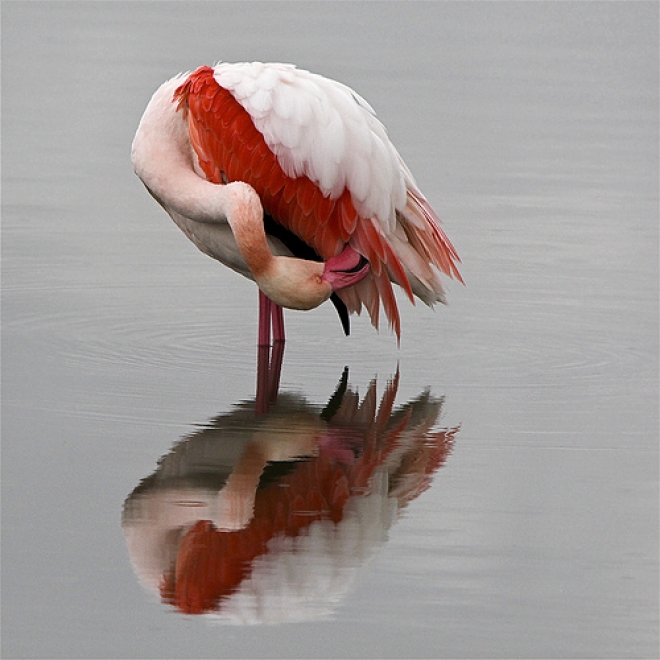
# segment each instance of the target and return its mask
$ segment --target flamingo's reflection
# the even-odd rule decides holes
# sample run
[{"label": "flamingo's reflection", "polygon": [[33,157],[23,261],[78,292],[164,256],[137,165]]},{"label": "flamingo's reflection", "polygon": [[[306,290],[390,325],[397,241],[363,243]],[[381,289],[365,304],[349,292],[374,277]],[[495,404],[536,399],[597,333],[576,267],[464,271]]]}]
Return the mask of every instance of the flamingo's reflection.
[{"label": "flamingo's reflection", "polygon": [[329,614],[352,584],[358,568],[378,549],[400,510],[429,487],[432,477],[450,453],[457,429],[436,429],[443,401],[426,391],[395,410],[394,404],[399,382],[398,370],[378,402],[375,379],[362,399],[350,385],[346,369],[335,393],[322,411],[299,395],[281,392],[266,414],[257,414],[255,401],[243,403],[181,440],[160,460],[154,473],[141,482],[124,503],[123,526],[133,565],[142,583],[180,611],[191,614],[213,613],[236,623],[277,622],[318,618]]}]

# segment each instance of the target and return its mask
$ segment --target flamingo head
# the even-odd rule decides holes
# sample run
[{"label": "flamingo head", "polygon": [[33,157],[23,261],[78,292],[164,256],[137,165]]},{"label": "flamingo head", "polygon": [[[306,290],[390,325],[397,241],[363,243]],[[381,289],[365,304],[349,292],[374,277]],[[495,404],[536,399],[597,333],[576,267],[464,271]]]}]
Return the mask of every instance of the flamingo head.
[{"label": "flamingo head", "polygon": [[342,253],[324,263],[289,257],[274,257],[265,273],[255,274],[255,278],[259,287],[273,302],[287,308],[303,310],[313,309],[329,299],[332,292],[354,285],[366,276],[369,270],[369,263],[351,247],[347,246]]},{"label": "flamingo head", "polygon": [[325,264],[324,270],[322,276],[322,280],[330,284],[333,292],[356,284],[364,278],[369,271],[369,264],[367,260],[350,246],[346,245],[343,251],[338,256],[330,258]]}]

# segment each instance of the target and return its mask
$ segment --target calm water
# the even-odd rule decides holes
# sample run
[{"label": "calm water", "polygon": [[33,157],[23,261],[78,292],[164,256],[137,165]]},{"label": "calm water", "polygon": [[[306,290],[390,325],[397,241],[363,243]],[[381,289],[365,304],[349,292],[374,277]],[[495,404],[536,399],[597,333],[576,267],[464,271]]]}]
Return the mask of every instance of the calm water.
[{"label": "calm water", "polygon": [[[444,3],[332,4],[44,3],[5,2],[3,6],[2,423],[2,651],[4,657],[658,657],[658,7],[656,3]],[[355,319],[353,336],[345,340],[331,308],[289,315],[279,401],[269,416],[254,419],[256,298],[254,286],[199,254],[146,193],[130,169],[129,147],[137,122],[152,92],[167,76],[218,60],[286,60],[349,83],[372,103],[460,251],[467,287],[451,286],[449,306],[435,311],[403,305],[403,341],[373,331],[365,319]],[[237,526],[250,505],[277,538],[237,581],[212,617],[183,614],[160,581],[182,539],[181,528],[219,517]],[[228,514],[218,495],[248,447],[276,461],[267,482]],[[299,523],[297,537],[282,535],[268,508],[286,491],[307,496],[318,490],[332,515]],[[210,575],[231,554],[225,533],[208,562]]]}]

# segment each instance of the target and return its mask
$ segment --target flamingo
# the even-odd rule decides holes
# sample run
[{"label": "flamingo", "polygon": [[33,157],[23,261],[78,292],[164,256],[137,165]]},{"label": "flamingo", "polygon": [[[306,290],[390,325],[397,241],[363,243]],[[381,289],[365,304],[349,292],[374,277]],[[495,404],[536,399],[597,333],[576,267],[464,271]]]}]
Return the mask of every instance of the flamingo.
[{"label": "flamingo", "polygon": [[282,308],[311,310],[331,298],[348,335],[348,314],[367,309],[373,326],[378,330],[381,306],[399,342],[401,335],[400,315],[391,282],[398,284],[414,305],[415,296],[430,306],[446,300],[439,272],[463,282],[456,265],[460,260],[439,221],[369,104],[348,86],[288,64],[251,62],[209,65],[168,80],[154,93],[140,121],[132,146],[132,162],[136,173],[151,194],[198,249],[256,283],[260,291],[258,346],[270,346],[272,328],[274,342],[285,341]]}]

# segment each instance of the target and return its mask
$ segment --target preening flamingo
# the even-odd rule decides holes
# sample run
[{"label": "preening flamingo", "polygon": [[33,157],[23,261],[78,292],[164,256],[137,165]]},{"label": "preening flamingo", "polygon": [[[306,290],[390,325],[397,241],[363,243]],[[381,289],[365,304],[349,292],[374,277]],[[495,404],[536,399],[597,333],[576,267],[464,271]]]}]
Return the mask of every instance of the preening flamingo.
[{"label": "preening flamingo", "polygon": [[459,257],[370,105],[349,87],[292,65],[254,62],[199,67],[194,73],[178,75],[160,86],[147,106],[133,142],[132,159],[136,173],[189,239],[203,252],[256,282],[260,290],[259,345],[269,345],[271,324],[275,341],[284,341],[282,308],[311,309],[332,298],[348,335],[348,313],[359,313],[364,305],[377,329],[381,303],[390,325],[400,340],[400,318],[391,282],[399,284],[413,303],[415,295],[430,306],[445,299],[438,271],[462,281],[456,265]]}]

